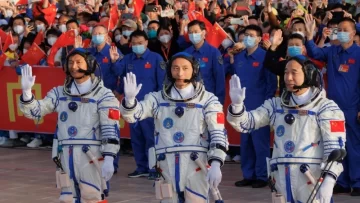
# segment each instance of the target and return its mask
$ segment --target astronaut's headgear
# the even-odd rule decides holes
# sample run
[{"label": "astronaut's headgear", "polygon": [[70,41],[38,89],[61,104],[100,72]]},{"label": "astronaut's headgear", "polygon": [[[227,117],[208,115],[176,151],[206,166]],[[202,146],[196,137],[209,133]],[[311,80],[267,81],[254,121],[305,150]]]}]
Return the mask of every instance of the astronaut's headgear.
[{"label": "astronaut's headgear", "polygon": [[193,70],[192,77],[191,76],[190,80],[185,80],[188,82],[192,82],[190,83],[202,81],[201,80],[200,73],[200,67],[199,63],[191,54],[184,52],[180,52],[172,56],[171,60],[168,63],[166,69],[166,78],[169,82],[174,83],[175,81],[175,80],[172,76],[171,71],[171,67],[174,60],[178,58],[183,58],[189,61],[192,65]]},{"label": "astronaut's headgear", "polygon": [[299,89],[311,87],[316,87],[320,89],[321,90],[323,86],[321,73],[319,70],[312,61],[308,58],[304,56],[300,55],[292,57],[289,60],[288,58],[288,62],[294,60],[301,64],[303,72],[304,72],[304,81],[302,85],[298,86],[294,86],[294,89]]},{"label": "astronaut's headgear", "polygon": [[85,74],[86,75],[90,75],[94,73],[97,68],[100,69],[100,67],[96,60],[96,58],[89,53],[89,52],[82,48],[77,48],[73,50],[67,55],[66,60],[63,66],[64,71],[68,76],[72,76],[70,74],[69,67],[68,62],[69,64],[69,58],[77,54],[83,56],[87,64],[87,70],[84,70],[80,69],[79,72],[81,72]]}]

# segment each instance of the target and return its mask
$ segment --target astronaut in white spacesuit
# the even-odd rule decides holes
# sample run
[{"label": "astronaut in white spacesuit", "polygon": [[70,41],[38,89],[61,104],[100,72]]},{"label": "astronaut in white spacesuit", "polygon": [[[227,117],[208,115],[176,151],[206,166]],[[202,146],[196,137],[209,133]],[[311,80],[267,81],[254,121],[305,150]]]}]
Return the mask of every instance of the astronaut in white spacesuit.
[{"label": "astronaut in white spacesuit", "polygon": [[[335,102],[324,97],[322,86],[322,82],[321,75],[312,62],[303,56],[297,56],[290,59],[286,65],[285,76],[286,91],[279,97],[273,98],[266,101],[263,105],[252,111],[247,112],[243,103],[245,96],[245,88],[241,88],[240,80],[236,75],[232,76],[230,83],[230,95],[232,103],[228,109],[227,120],[237,131],[247,133],[267,125],[273,126],[275,133],[273,153],[272,158],[269,162],[270,173],[276,189],[284,198],[285,202],[306,202],[314,186],[304,172],[299,169],[304,166],[309,171],[314,180],[318,179],[329,155],[334,150],[344,148],[345,139],[345,126],[344,115]],[[323,183],[320,188],[315,201],[322,203],[329,203],[331,199],[334,186],[337,178],[343,170],[342,163],[335,162],[325,174]]]},{"label": "astronaut in white spacesuit", "polygon": [[[189,202],[204,203],[209,201],[209,188],[216,189],[221,181],[222,175],[220,168],[224,163],[228,146],[228,142],[224,126],[225,119],[221,104],[216,96],[211,93],[206,91],[199,74],[199,63],[188,53],[180,52],[172,57],[167,67],[163,91],[148,93],[143,101],[137,101],[135,97],[141,88],[141,83],[137,87],[135,74],[128,73],[124,80],[124,86],[125,98],[122,102],[120,108],[123,117],[127,122],[134,123],[149,117],[153,117],[155,122],[155,152],[153,155],[157,161],[157,170],[161,176],[154,184],[160,185],[161,191],[156,191],[156,197],[163,202]],[[149,149],[149,160],[153,160],[152,156]],[[221,197],[216,200],[221,203]]]},{"label": "astronaut in white spacesuit", "polygon": [[104,87],[101,77],[95,77],[94,72],[99,67],[95,58],[82,49],[74,49],[67,57],[64,69],[67,75],[64,86],[55,87],[49,91],[44,99],[40,100],[35,99],[31,92],[31,88],[34,84],[36,78],[32,74],[32,68],[28,65],[22,66],[22,75],[21,79],[22,89],[22,93],[19,104],[21,110],[25,116],[31,119],[37,120],[49,113],[58,112],[57,131],[54,138],[52,158],[57,164],[58,170],[56,174],[57,186],[61,188],[60,203],[92,203],[107,202],[104,199],[108,192],[106,181],[110,180],[114,172],[113,161],[120,147],[119,142],[120,135],[119,128],[119,120],[120,114],[118,101],[110,90]]}]

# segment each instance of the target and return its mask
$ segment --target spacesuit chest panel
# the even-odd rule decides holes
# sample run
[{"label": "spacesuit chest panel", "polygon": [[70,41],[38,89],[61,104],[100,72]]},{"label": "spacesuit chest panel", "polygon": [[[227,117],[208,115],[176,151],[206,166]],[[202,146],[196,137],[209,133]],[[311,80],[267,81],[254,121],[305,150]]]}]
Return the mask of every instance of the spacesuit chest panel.
[{"label": "spacesuit chest panel", "polygon": [[201,139],[204,139],[205,135],[206,125],[204,118],[203,111],[203,104],[199,102],[197,98],[188,103],[179,103],[173,102],[166,100],[161,99],[160,102],[158,112],[155,118],[155,128],[156,132],[155,143],[158,146],[164,146],[187,145],[201,145]]},{"label": "spacesuit chest panel", "polygon": [[[305,111],[305,109],[288,109],[280,106],[278,106],[274,123],[274,149],[273,158],[280,157],[308,157],[316,155],[318,157],[322,156],[323,147],[319,145],[321,145],[321,132],[317,120],[317,115],[318,107],[307,107]],[[294,122],[291,124],[289,124],[284,120],[289,119],[289,115],[291,118],[293,115]]]},{"label": "spacesuit chest panel", "polygon": [[96,132],[99,125],[100,118],[98,113],[97,104],[97,98],[93,98],[93,93],[83,97],[72,97],[65,95],[61,93],[59,100],[59,104],[56,110],[58,113],[58,140],[69,139],[97,139]]}]

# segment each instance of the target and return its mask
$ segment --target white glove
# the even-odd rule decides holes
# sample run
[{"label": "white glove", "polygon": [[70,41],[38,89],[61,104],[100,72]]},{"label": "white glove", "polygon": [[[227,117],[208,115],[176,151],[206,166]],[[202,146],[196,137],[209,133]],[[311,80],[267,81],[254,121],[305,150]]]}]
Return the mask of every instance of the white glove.
[{"label": "white glove", "polygon": [[21,84],[23,95],[23,99],[24,101],[28,101],[31,100],[32,96],[31,89],[35,82],[35,80],[36,76],[33,76],[32,73],[32,67],[27,64],[21,68]]},{"label": "white glove", "polygon": [[210,188],[217,188],[220,183],[222,179],[222,174],[220,169],[220,165],[221,165],[219,161],[215,160],[214,159],[211,163],[211,166],[207,174],[207,181],[209,182],[210,186]]},{"label": "white glove", "polygon": [[230,88],[229,93],[232,103],[233,109],[233,113],[238,113],[242,110],[243,106],[243,102],[245,99],[245,97],[246,87],[241,88],[240,78],[235,74],[230,78],[229,84]]},{"label": "white glove", "polygon": [[135,103],[135,100],[136,96],[139,92],[142,86],[142,84],[137,85],[136,78],[136,76],[131,72],[126,74],[128,75],[125,77],[124,78],[124,90],[126,106],[128,107],[132,107]]},{"label": "white glove", "polygon": [[327,174],[320,188],[316,197],[316,199],[318,199],[320,203],[330,203],[333,192],[333,189],[336,183],[336,181],[332,176],[328,175]]},{"label": "white glove", "polygon": [[114,164],[113,166],[114,158],[111,156],[105,156],[104,160],[104,164],[102,166],[102,177],[106,180],[104,181],[109,181],[111,178],[114,172]]}]

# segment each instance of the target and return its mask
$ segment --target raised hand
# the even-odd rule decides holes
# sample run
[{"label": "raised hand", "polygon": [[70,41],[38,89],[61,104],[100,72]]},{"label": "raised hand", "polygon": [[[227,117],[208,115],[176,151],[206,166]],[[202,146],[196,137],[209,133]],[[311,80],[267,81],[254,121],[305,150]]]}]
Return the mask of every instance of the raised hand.
[{"label": "raised hand", "polygon": [[118,52],[117,47],[113,46],[112,46],[109,51],[110,53],[111,62],[114,63],[120,58],[120,54]]},{"label": "raised hand", "polygon": [[34,85],[36,76],[33,76],[32,73],[32,68],[30,65],[26,64],[21,69],[21,84],[23,95],[23,99],[24,101],[28,101],[31,100],[32,96],[31,90],[33,85]]},{"label": "raised hand", "polygon": [[230,88],[229,92],[232,103],[232,105],[239,106],[243,105],[243,101],[245,100],[245,96],[246,88],[244,87],[242,88],[241,86],[240,79],[235,73],[231,78],[229,82],[230,86]]},{"label": "raised hand", "polygon": [[134,105],[136,96],[139,92],[142,86],[142,84],[137,85],[136,78],[135,73],[134,75],[131,71],[129,74],[128,72],[125,78],[124,76],[124,87],[125,101],[130,105]]}]

